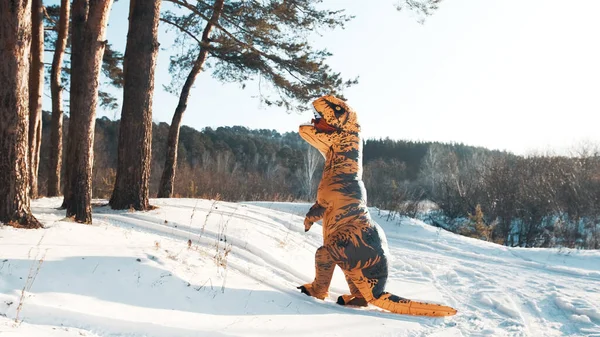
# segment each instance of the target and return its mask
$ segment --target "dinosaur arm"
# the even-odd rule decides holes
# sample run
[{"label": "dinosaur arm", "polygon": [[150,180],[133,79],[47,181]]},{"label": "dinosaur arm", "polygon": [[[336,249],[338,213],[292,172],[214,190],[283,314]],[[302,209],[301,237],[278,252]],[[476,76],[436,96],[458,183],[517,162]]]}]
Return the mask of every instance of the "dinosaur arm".
[{"label": "dinosaur arm", "polygon": [[318,204],[318,202],[317,201],[310,209],[306,215],[305,220],[304,219],[305,232],[309,230],[313,224],[313,223],[322,219],[323,219],[325,208]]}]

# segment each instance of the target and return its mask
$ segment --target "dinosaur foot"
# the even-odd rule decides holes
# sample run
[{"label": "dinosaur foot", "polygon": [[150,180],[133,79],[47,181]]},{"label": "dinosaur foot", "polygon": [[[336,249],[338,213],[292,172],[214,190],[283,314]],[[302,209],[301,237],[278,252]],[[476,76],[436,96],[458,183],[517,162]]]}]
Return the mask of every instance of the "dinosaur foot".
[{"label": "dinosaur foot", "polygon": [[340,295],[337,300],[337,304],[342,305],[346,305],[364,307],[368,306],[368,302],[363,298],[361,297],[357,297],[350,295]]},{"label": "dinosaur foot", "polygon": [[316,293],[313,288],[312,284],[304,284],[306,285],[298,286],[297,289],[300,289],[301,293],[323,300],[328,296],[328,292],[322,293]]}]

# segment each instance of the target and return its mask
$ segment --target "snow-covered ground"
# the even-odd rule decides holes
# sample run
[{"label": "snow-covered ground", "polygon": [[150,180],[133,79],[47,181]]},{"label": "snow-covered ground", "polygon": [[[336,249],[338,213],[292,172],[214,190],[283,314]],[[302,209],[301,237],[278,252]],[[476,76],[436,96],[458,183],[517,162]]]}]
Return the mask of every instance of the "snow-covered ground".
[{"label": "snow-covered ground", "polygon": [[374,210],[372,215],[385,230],[392,256],[387,290],[405,297],[450,305],[458,309],[458,315],[447,318],[429,318],[394,315],[375,308],[362,309],[341,307],[333,303],[338,295],[348,291],[341,271],[336,271],[329,299],[324,302],[301,295],[295,286],[312,281],[314,274],[314,253],[322,240],[321,227],[316,224],[308,234],[303,232],[303,215],[311,205],[286,203],[233,203],[186,199],[151,200],[158,209],[148,212],[115,211],[99,206],[95,208],[94,225],[89,226],[64,221],[64,212],[55,209],[62,200],[54,198],[34,201],[32,206],[35,215],[46,224],[46,229],[29,231],[0,227],[0,337],[19,336],[148,336],[165,337],[188,336],[437,336],[600,336],[600,251],[509,248],[455,235],[411,219],[388,222]]}]

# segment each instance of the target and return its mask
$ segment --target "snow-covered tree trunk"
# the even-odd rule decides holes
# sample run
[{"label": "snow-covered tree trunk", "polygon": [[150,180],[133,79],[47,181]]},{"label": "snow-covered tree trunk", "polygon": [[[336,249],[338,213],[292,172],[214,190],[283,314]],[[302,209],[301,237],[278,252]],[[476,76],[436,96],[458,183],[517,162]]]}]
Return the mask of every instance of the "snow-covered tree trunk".
[{"label": "snow-covered tree trunk", "polygon": [[30,195],[33,199],[38,197],[38,177],[42,129],[41,125],[42,103],[42,98],[44,75],[43,57],[44,49],[44,29],[43,20],[44,10],[42,0],[32,0],[31,17],[31,46],[30,61],[29,84],[29,166]]},{"label": "snow-covered tree trunk", "polygon": [[71,66],[70,115],[67,149],[67,176],[64,205],[68,217],[73,217],[76,221],[84,223],[91,223],[92,173],[94,133],[96,110],[98,102],[98,88],[99,76],[106,42],[104,38],[110,9],[112,4],[112,0],[73,0],[72,20],[73,26]]},{"label": "snow-covered tree trunk", "polygon": [[137,210],[145,210],[149,208],[149,186],[152,134],[152,101],[154,90],[154,75],[159,46],[158,39],[158,28],[161,0],[131,0],[130,4],[129,27],[124,63],[124,96],[119,135],[118,160],[115,186],[110,202],[111,207],[115,209],[124,209],[132,207]]},{"label": "snow-covered tree trunk", "polygon": [[0,98],[0,163],[0,221],[28,228],[36,228],[42,226],[31,214],[30,210],[28,161],[29,93],[28,81],[29,75],[29,62],[31,38],[31,2],[27,0],[0,1]]},{"label": "snow-covered tree trunk", "polygon": [[51,87],[52,109],[50,158],[49,159],[50,163],[48,181],[48,196],[56,196],[60,194],[62,161],[63,133],[63,107],[62,96],[63,88],[61,82],[61,75],[62,67],[67,41],[70,11],[70,0],[62,0],[61,4],[58,28],[58,36],[56,41],[51,70]]}]

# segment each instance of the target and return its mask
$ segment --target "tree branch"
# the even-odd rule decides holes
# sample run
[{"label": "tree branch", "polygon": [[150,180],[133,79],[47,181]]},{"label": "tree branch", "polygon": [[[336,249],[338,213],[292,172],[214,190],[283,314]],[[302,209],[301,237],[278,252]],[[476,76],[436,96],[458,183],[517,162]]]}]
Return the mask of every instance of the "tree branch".
[{"label": "tree branch", "polygon": [[57,23],[48,13],[46,7],[47,6],[43,6],[43,9],[42,7],[45,16],[48,20],[56,25]]},{"label": "tree branch", "polygon": [[171,21],[164,18],[160,18],[159,20],[166,23],[171,25],[177,28],[181,31],[185,33],[193,39],[201,46],[205,46],[205,44],[201,41],[193,34],[181,26]]},{"label": "tree branch", "polygon": [[[51,49],[45,49],[44,52],[55,52],[55,50]],[[72,53],[65,51],[64,52],[65,54],[69,54],[69,55]]]},{"label": "tree branch", "polygon": [[[196,8],[188,3],[187,1],[183,0],[165,0],[181,6],[186,8],[206,21],[209,22],[212,20],[202,13]],[[226,29],[217,22],[212,22],[213,26],[219,29],[237,43],[241,44],[258,52],[262,54],[260,51],[236,38],[233,34]]]},{"label": "tree branch", "polygon": [[[279,64],[292,76],[302,83],[306,83],[294,75],[290,69],[285,66],[285,62],[276,62],[281,59],[276,56],[265,53],[259,50],[253,46],[247,43],[240,40],[233,34],[226,29],[217,22],[213,22],[214,27],[218,28],[221,31],[235,42],[247,48],[264,57],[269,60],[273,61]],[[184,7],[208,22],[212,21],[208,18],[195,7],[190,4],[185,0],[165,0]]]}]

